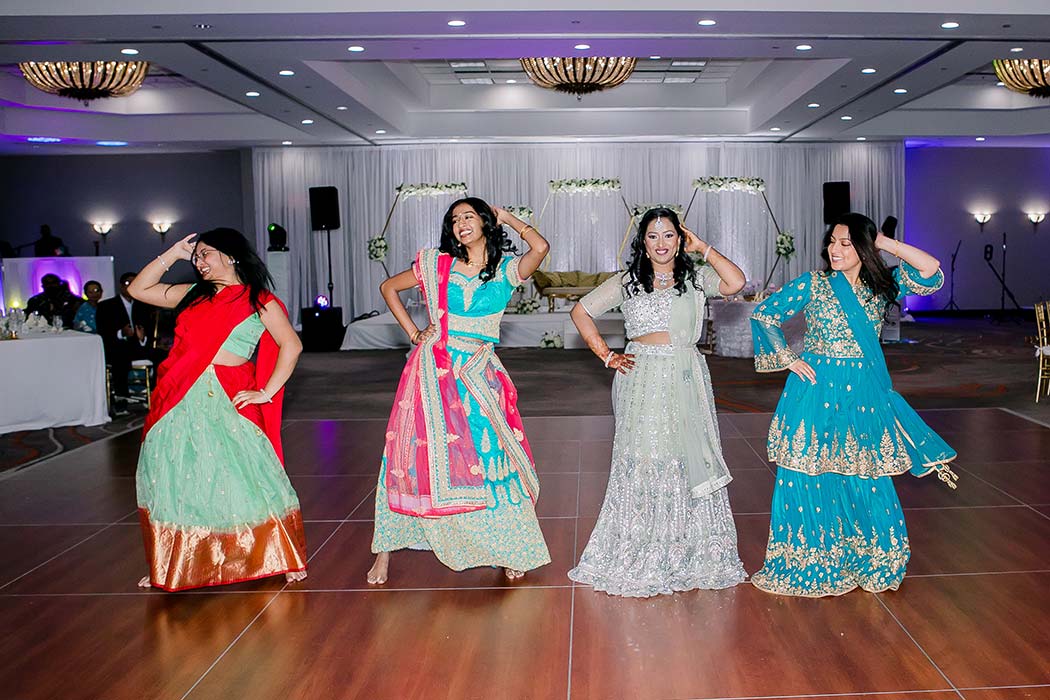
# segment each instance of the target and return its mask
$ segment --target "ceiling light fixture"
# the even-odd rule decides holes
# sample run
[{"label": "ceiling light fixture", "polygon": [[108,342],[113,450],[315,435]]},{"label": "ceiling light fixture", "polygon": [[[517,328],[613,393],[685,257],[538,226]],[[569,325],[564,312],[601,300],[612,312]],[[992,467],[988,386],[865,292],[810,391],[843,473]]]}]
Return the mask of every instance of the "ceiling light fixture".
[{"label": "ceiling light fixture", "polygon": [[622,84],[630,77],[636,67],[636,59],[632,57],[533,57],[519,59],[522,68],[533,83],[540,87],[575,95],[579,99],[582,95],[613,88]]},{"label": "ceiling light fixture", "polygon": [[379,129],[375,131],[375,134],[379,135],[383,135],[387,133],[388,132],[384,129]]},{"label": "ceiling light fixture", "polygon": [[977,137],[976,136],[975,141],[979,142],[983,142],[987,140],[986,139],[985,137]]},{"label": "ceiling light fixture", "polygon": [[462,20],[451,20],[447,22],[447,26],[457,28],[466,26],[466,21]]},{"label": "ceiling light fixture", "polygon": [[514,79],[509,79],[505,81],[508,84],[515,84],[518,82]]},{"label": "ceiling light fixture", "polygon": [[996,73],[1002,84],[1013,91],[1035,97],[1050,98],[1050,59],[997,59],[992,62]]},{"label": "ceiling light fixture", "polygon": [[486,65],[484,61],[450,61],[449,66],[454,69],[459,68],[484,68]]},{"label": "ceiling light fixture", "polygon": [[579,50],[588,50],[592,47],[588,44],[582,43],[574,46],[574,49]]},{"label": "ceiling light fixture", "polygon": [[860,136],[861,137],[856,137],[856,141],[860,141],[862,142],[867,140],[866,137]]},{"label": "ceiling light fixture", "polygon": [[706,27],[714,26],[718,23],[712,19],[702,19],[698,21],[698,25]]},{"label": "ceiling light fixture", "polygon": [[998,87],[1005,87],[1005,83],[1001,81],[1000,81],[996,83],[997,88]]},{"label": "ceiling light fixture", "polygon": [[128,145],[128,142],[124,141],[110,140],[102,140],[100,141],[96,141],[96,145],[104,147],[123,147]]},{"label": "ceiling light fixture", "polygon": [[211,24],[203,23],[198,23],[194,25],[197,29],[201,30],[205,30],[213,28]]},{"label": "ceiling light fixture", "polygon": [[650,61],[651,60],[658,60],[662,58],[662,56],[658,55],[653,55],[649,56]]},{"label": "ceiling light fixture", "polygon": [[955,21],[946,21],[939,26],[944,29],[956,29],[961,25]]},{"label": "ceiling light fixture", "polygon": [[348,106],[344,106],[340,105],[342,106],[338,106],[335,108],[339,111],[346,111],[348,110]]},{"label": "ceiling light fixture", "polygon": [[870,67],[866,67],[861,70],[862,75],[863,74],[873,74],[877,72],[877,69]]},{"label": "ceiling light fixture", "polygon": [[150,63],[143,61],[89,61],[85,62],[24,62],[18,64],[27,82],[41,91],[81,101],[86,105],[94,99],[128,96],[138,90],[148,73]]},{"label": "ceiling light fixture", "polygon": [[279,71],[279,75],[287,77],[296,75],[294,71],[289,69],[284,69]]},{"label": "ceiling light fixture", "polygon": [[820,107],[820,103],[812,102],[807,105],[808,108],[816,108]]},{"label": "ceiling light fixture", "polygon": [[125,48],[121,49],[120,53],[124,55],[133,56],[139,54],[139,50],[134,48]]},{"label": "ceiling light fixture", "polygon": [[770,131],[774,132],[778,132],[782,130],[781,129],[780,127],[772,127],[771,126]]},{"label": "ceiling light fixture", "polygon": [[301,125],[310,125],[314,123],[314,120],[310,119],[305,119],[301,120]]},{"label": "ceiling light fixture", "polygon": [[1025,50],[1021,47],[1014,47],[1009,50],[1014,53],[1019,53],[1024,51]]},{"label": "ceiling light fixture", "polygon": [[347,50],[350,52],[358,53],[366,51],[363,46],[355,45],[350,45]]},{"label": "ceiling light fixture", "polygon": [[252,98],[259,97],[260,93],[257,91],[247,91],[245,94],[246,97]]},{"label": "ceiling light fixture", "polygon": [[907,94],[909,90],[902,88],[898,88],[893,90],[894,94],[902,95],[903,94]]},{"label": "ceiling light fixture", "polygon": [[853,117],[849,115],[844,115],[840,117],[840,120],[846,121],[850,121],[853,120]]},{"label": "ceiling light fixture", "polygon": [[289,140],[286,140],[281,142],[281,145],[286,146],[288,146],[292,145],[293,142]]},{"label": "ceiling light fixture", "polygon": [[795,50],[800,51],[807,51],[812,50],[812,46],[808,44],[800,44],[795,47]]},{"label": "ceiling light fixture", "polygon": [[707,61],[678,60],[674,60],[670,63],[672,67],[703,67],[707,65]]}]

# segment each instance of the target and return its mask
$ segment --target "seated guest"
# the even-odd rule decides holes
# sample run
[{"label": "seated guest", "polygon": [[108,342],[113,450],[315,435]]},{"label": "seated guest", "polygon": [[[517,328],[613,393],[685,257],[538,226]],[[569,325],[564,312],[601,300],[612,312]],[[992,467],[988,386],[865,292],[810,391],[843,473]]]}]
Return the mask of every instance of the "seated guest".
[{"label": "seated guest", "polygon": [[86,301],[80,305],[73,320],[73,329],[82,332],[97,333],[96,316],[96,310],[103,293],[102,285],[98,281],[90,280],[84,284],[83,290]]},{"label": "seated guest", "polygon": [[153,359],[152,352],[153,306],[132,299],[127,290],[136,273],[129,273],[121,275],[117,295],[99,302],[96,311],[96,328],[103,341],[106,362],[111,368],[111,388],[115,398],[115,409],[119,412],[128,395],[128,376],[133,360]]},{"label": "seated guest", "polygon": [[45,224],[40,227],[40,238],[34,242],[34,253],[36,257],[68,256],[69,252],[61,239],[53,235],[49,225]]},{"label": "seated guest", "polygon": [[26,310],[29,314],[38,313],[52,323],[56,315],[61,317],[65,327],[72,327],[74,317],[82,301],[69,290],[68,284],[52,273],[47,273],[41,279],[42,292],[33,296],[27,301]]}]

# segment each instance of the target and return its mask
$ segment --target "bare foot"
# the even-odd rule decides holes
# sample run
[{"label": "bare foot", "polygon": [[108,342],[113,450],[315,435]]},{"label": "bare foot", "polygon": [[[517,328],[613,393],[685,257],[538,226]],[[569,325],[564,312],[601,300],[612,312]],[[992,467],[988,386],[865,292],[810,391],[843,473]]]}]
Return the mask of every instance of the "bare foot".
[{"label": "bare foot", "polygon": [[307,578],[307,572],[305,571],[286,572],[286,583],[292,583],[301,581]]},{"label": "bare foot", "polygon": [[375,585],[381,585],[386,583],[388,575],[389,560],[390,556],[389,552],[382,552],[377,554],[375,562],[373,566],[369,571],[367,575],[367,583]]},{"label": "bare foot", "polygon": [[139,581],[137,585],[141,588],[150,588],[152,584],[149,576],[143,576]]},{"label": "bare foot", "polygon": [[522,571],[516,570],[509,568],[505,568],[505,574],[508,580],[516,580],[524,577],[526,572]]}]

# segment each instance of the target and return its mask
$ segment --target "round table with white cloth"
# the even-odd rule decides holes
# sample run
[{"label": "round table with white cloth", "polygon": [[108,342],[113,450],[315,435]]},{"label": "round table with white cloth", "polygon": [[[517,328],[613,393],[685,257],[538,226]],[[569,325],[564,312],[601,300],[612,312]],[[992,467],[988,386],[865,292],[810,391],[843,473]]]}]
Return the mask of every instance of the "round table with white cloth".
[{"label": "round table with white cloth", "polygon": [[33,333],[14,340],[0,341],[0,384],[4,398],[0,403],[0,434],[51,427],[78,425],[98,425],[109,421],[106,401],[105,364],[102,341],[99,335],[70,331],[57,333]]}]

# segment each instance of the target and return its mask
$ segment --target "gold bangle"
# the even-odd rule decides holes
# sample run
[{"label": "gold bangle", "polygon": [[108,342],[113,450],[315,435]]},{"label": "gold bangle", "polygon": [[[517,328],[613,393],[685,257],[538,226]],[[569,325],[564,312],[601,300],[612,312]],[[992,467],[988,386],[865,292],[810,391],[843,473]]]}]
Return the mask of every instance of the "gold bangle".
[{"label": "gold bangle", "polygon": [[523,238],[526,230],[531,229],[536,232],[538,233],[538,231],[530,224],[526,224],[526,226],[519,232],[519,236]]}]

